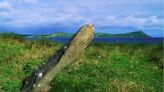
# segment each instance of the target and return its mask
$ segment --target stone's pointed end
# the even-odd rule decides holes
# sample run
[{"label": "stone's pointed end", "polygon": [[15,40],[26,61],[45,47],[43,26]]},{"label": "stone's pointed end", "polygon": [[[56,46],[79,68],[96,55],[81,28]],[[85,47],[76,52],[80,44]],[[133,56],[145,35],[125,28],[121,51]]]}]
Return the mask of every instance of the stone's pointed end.
[{"label": "stone's pointed end", "polygon": [[91,22],[90,24],[87,25],[90,26],[94,31],[94,26]]},{"label": "stone's pointed end", "polygon": [[93,32],[94,30],[94,25],[91,23],[90,23],[85,26],[87,26],[91,28],[92,28]]},{"label": "stone's pointed end", "polygon": [[93,38],[94,32],[94,25],[90,23],[91,24],[87,24],[83,26],[85,28],[86,34],[87,35],[89,35],[87,36]]}]

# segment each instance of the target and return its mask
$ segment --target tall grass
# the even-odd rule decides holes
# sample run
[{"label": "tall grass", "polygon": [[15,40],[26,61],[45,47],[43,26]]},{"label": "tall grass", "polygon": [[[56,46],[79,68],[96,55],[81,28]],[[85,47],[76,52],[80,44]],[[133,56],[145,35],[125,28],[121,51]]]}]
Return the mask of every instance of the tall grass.
[{"label": "tall grass", "polygon": [[22,40],[25,35],[21,35],[11,32],[1,32],[0,35],[1,38],[12,38],[13,39]]},{"label": "tall grass", "polygon": [[[161,68],[163,65],[163,45],[129,44],[116,44],[96,43],[92,43],[80,57],[73,63],[67,67],[62,70],[54,79],[50,84],[51,88],[50,92],[109,92],[163,92],[163,69]],[[36,67],[56,51],[62,44],[58,43],[50,42],[46,40],[34,41],[30,41],[24,40],[14,39],[10,37],[4,37],[0,36],[0,91],[5,92],[18,92],[21,86],[21,81],[29,75],[30,75],[33,69],[38,68]]]},{"label": "tall grass", "polygon": [[61,44],[58,44],[50,42],[49,41],[47,45],[47,42],[39,41],[28,41],[16,39],[14,39],[10,37],[1,37],[0,35],[0,89],[1,89],[8,92],[15,92],[19,90],[21,86],[21,81],[30,74],[34,68],[37,68],[37,66],[52,54],[59,48]]}]

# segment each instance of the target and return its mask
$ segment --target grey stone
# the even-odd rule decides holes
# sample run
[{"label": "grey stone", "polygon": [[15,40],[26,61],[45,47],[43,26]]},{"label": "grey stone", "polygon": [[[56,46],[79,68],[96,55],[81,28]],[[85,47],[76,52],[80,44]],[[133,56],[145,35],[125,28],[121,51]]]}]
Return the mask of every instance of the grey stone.
[{"label": "grey stone", "polygon": [[63,46],[53,55],[47,60],[36,70],[35,69],[31,76],[27,77],[24,81],[23,79],[21,91],[24,92],[32,92],[30,91],[37,92],[46,92],[47,89],[47,92],[50,88],[48,84],[61,70],[62,69],[77,59],[79,56],[91,42],[94,36],[94,28],[92,24],[89,24],[82,26],[75,35],[71,38],[69,42]]}]

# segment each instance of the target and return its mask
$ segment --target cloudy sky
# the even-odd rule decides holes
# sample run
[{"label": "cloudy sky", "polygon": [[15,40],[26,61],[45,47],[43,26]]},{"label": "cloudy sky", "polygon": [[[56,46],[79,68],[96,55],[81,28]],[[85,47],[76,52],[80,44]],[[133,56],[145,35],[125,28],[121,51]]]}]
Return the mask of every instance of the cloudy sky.
[{"label": "cloudy sky", "polygon": [[163,1],[161,0],[0,0],[0,31],[10,31],[25,34],[37,34],[52,33],[61,31],[66,32],[74,32],[82,25],[88,23],[93,23],[95,26],[95,31],[97,32],[110,33],[124,33],[133,31],[142,30],[152,36],[159,37],[161,37],[164,30],[163,29],[164,25],[163,6]]}]

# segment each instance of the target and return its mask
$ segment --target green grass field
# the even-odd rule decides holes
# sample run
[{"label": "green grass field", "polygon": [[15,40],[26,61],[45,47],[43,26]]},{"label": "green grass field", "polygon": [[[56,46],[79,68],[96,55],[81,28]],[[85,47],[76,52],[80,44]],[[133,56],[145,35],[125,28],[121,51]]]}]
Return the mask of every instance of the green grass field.
[{"label": "green grass field", "polygon": [[[51,88],[50,92],[162,92],[163,90],[163,47],[161,43],[161,45],[141,44],[116,44],[96,43],[92,43],[82,55],[73,63],[67,67],[62,70],[54,79],[50,84],[52,88]],[[31,74],[32,70],[36,68],[40,64],[57,50],[57,49],[64,44],[51,42],[45,40],[37,41],[26,41],[19,38],[7,36],[6,37],[0,36],[0,92],[19,92],[21,85],[21,81],[25,78]]]}]

